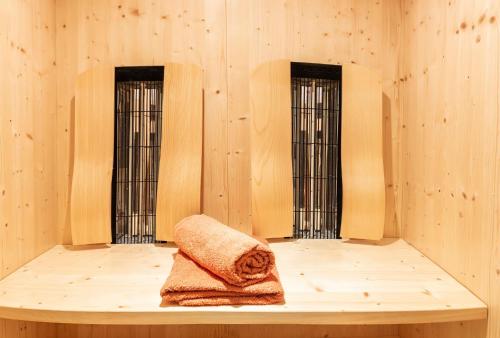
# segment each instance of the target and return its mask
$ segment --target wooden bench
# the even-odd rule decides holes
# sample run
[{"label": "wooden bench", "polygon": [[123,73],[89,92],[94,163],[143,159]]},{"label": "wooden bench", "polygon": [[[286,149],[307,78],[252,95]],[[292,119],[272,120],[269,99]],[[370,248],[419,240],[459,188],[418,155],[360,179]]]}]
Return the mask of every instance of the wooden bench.
[{"label": "wooden bench", "polygon": [[88,247],[56,246],[0,281],[0,318],[47,322],[95,324],[347,324],[393,324],[426,323],[483,319],[487,317],[487,308],[478,298],[418,251],[401,239],[386,239],[376,244],[371,244],[337,240],[287,240],[270,243],[277,257],[277,265],[286,294],[286,305],[256,306],[186,307],[173,306],[160,307],[159,290],[169,273],[173,262],[172,255],[178,250],[172,245],[157,245],[149,244]]}]

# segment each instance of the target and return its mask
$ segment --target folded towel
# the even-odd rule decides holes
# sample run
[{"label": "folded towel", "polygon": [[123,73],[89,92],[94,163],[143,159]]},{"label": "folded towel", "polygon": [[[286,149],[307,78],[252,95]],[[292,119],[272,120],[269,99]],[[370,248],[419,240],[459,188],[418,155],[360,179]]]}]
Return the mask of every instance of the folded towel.
[{"label": "folded towel", "polygon": [[275,264],[274,254],[266,245],[256,239],[227,226],[205,215],[194,215],[184,219],[175,226],[174,239],[180,250],[201,266],[231,284],[238,286],[245,286],[259,282],[268,276],[273,269]]},{"label": "folded towel", "polygon": [[278,277],[277,271],[274,267],[268,276],[264,279],[257,283],[242,287],[233,285],[228,283],[202,267],[192,260],[180,250],[175,257],[173,268],[167,280],[161,290],[161,295],[163,300],[162,305],[166,305],[170,303],[176,303],[180,305],[187,306],[220,305],[238,305],[247,304],[260,305],[282,303],[284,302],[283,290]]}]

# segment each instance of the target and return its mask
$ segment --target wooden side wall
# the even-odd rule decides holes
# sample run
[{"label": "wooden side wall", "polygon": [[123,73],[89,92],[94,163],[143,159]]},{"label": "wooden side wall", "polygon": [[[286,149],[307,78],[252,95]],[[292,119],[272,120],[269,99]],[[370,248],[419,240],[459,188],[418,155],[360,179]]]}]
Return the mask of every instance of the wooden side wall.
[{"label": "wooden side wall", "polygon": [[70,239],[68,204],[73,147],[72,140],[74,113],[73,99],[75,78],[78,73],[103,62],[109,62],[115,65],[149,65],[170,62],[193,63],[204,68],[204,143],[202,208],[204,212],[243,231],[251,232],[249,84],[250,73],[260,64],[277,59],[335,64],[352,62],[381,69],[383,73],[385,142],[387,204],[386,236],[399,236],[395,204],[399,203],[397,168],[399,147],[398,138],[399,107],[397,93],[397,68],[399,28],[401,14],[399,1],[315,0],[310,1],[292,0],[189,0],[185,1],[89,0],[57,0],[57,95],[56,158],[57,222],[59,243],[68,243]]},{"label": "wooden side wall", "polygon": [[442,325],[418,325],[401,328],[402,338],[440,337],[445,338],[500,338],[500,227],[499,219],[500,157],[500,110],[499,87],[500,38],[499,34],[500,2],[495,0],[455,0],[445,1],[423,0],[403,0],[403,33],[401,41],[400,84],[402,157],[400,174],[403,194],[402,199],[402,237],[440,265],[489,305],[489,322]]},{"label": "wooden side wall", "polygon": [[56,107],[55,76],[55,2],[50,0],[38,1],[22,1],[8,0],[0,6],[0,70],[2,78],[0,84],[0,279],[52,246],[56,244],[55,227],[55,205],[56,197],[54,173],[55,145],[55,111]]},{"label": "wooden side wall", "polygon": [[[0,279],[11,273],[19,267],[56,244],[56,216],[55,161],[56,76],[55,35],[55,0],[4,0],[0,6],[0,72],[2,77],[0,81]],[[8,322],[0,319],[0,337],[18,336],[9,334]],[[20,322],[10,322],[14,325],[26,325]]]}]

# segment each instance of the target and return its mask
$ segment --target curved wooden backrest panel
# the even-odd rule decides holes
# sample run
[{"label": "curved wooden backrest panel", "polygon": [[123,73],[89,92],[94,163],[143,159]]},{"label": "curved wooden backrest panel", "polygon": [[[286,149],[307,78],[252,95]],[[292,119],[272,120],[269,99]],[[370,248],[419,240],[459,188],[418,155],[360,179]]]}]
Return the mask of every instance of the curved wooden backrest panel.
[{"label": "curved wooden backrest panel", "polygon": [[291,124],[291,79],[290,60],[280,60],[264,64],[258,67],[251,76],[250,83],[251,137],[252,203],[252,218],[253,234],[267,238],[291,236],[293,231],[293,200]]},{"label": "curved wooden backrest panel", "polygon": [[111,192],[113,164],[114,138],[114,68],[110,66],[98,66],[79,75],[76,82],[75,105],[75,128],[74,165],[71,194],[71,221],[72,241],[74,245],[101,243],[111,243]]},{"label": "curved wooden backrest panel", "polygon": [[358,65],[349,64],[342,67],[342,108],[341,151],[343,191],[343,202],[341,232],[342,238],[350,238],[378,240],[383,237],[385,209],[385,196],[383,160],[382,115],[382,100],[381,73]]},{"label": "curved wooden backrest panel", "polygon": [[157,197],[156,220],[156,240],[173,240],[174,225],[183,218],[201,212],[201,179],[203,123],[202,98],[202,71],[198,66],[181,64],[165,64],[162,132]]}]

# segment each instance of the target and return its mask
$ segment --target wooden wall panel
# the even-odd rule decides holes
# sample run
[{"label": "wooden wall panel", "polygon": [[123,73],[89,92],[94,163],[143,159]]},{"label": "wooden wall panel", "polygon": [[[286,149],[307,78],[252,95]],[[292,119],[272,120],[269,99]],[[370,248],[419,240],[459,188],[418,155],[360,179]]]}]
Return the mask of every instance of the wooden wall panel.
[{"label": "wooden wall panel", "polygon": [[468,337],[486,337],[487,327],[486,319],[482,321],[454,322],[452,323],[428,324],[408,325],[401,325],[399,329],[400,338],[452,338],[459,337],[457,338]]},{"label": "wooden wall panel", "polygon": [[226,1],[226,8],[227,24],[226,28],[227,50],[227,81],[228,133],[228,224],[235,228],[250,234],[252,233],[251,212],[251,191],[250,180],[251,176],[250,141],[249,80],[249,39],[251,35],[249,23],[250,19],[248,15],[251,1]]},{"label": "wooden wall panel", "polygon": [[5,320],[0,322],[0,338],[155,338],[170,337],[174,338],[181,337],[186,338],[197,337],[216,338],[221,337],[244,338],[258,337],[295,338],[322,338],[326,337],[335,338],[398,338],[398,328],[396,325],[342,326],[312,325],[261,325],[257,326],[249,325],[179,325],[151,326],[145,325],[139,326],[115,325],[111,326],[97,325],[51,324],[46,323],[24,322]]},{"label": "wooden wall panel", "polygon": [[313,326],[307,325],[303,326],[295,325],[264,325],[260,326],[242,325],[194,325],[140,326],[128,326],[118,325],[112,326],[90,325],[53,324],[29,322],[22,322],[6,320],[0,322],[0,338],[134,338],[153,338],[170,337],[174,338],[181,337],[186,338],[203,337],[210,338],[225,337],[240,338],[261,337],[314,338],[398,338],[398,327],[394,325],[380,326],[375,325],[367,326],[333,326],[317,325]]},{"label": "wooden wall panel", "polygon": [[400,169],[401,165],[401,136],[399,85],[401,43],[401,1],[391,2],[385,0],[382,4],[383,8],[382,12],[383,30],[381,39],[383,48],[383,60],[381,68],[382,72],[382,81],[383,94],[382,98],[383,126],[384,178],[386,190],[386,203],[384,234],[385,237],[400,237],[400,232],[402,201],[402,195],[401,191],[404,186],[401,181],[400,177],[401,173]]},{"label": "wooden wall panel", "polygon": [[54,169],[55,152],[54,123],[56,104],[55,81],[55,4],[51,1],[9,1],[1,6],[0,15],[0,69],[2,76],[0,83],[0,279],[55,244],[55,202],[56,198]]},{"label": "wooden wall panel", "polygon": [[499,1],[490,0],[458,0],[446,2],[428,0],[418,1],[403,0],[404,22],[401,41],[401,73],[399,83],[402,118],[400,127],[402,136],[401,181],[404,185],[402,201],[403,237],[446,270],[489,305],[489,322],[480,324],[477,329],[452,326],[414,326],[401,331],[402,337],[496,338],[500,336],[500,288],[499,213],[500,123],[500,103],[498,94],[500,77]]},{"label": "wooden wall panel", "polygon": [[162,134],[156,210],[157,216],[156,239],[170,241],[174,239],[174,227],[180,220],[191,215],[200,213],[201,187],[202,138],[203,134],[202,125],[203,121],[202,102],[202,78],[203,74],[201,68],[195,65],[188,65],[168,63],[165,67],[162,124]]},{"label": "wooden wall panel", "polygon": [[326,0],[298,1],[274,0],[272,1],[253,1],[249,11],[249,64],[251,71],[263,63],[278,59],[286,59],[297,61],[333,64],[343,64],[354,63],[382,70],[382,86],[384,97],[384,155],[387,161],[385,168],[386,196],[386,208],[385,237],[399,236],[398,216],[396,216],[395,202],[399,200],[398,160],[399,154],[399,145],[397,141],[399,110],[397,86],[398,72],[397,66],[401,8],[399,1],[332,1]]},{"label": "wooden wall panel", "polygon": [[176,338],[180,337],[185,338],[205,337],[210,338],[226,337],[237,338],[263,337],[312,338],[398,338],[398,327],[394,325],[380,326],[373,325],[369,326],[333,326],[317,325],[313,326],[307,325],[303,326],[295,325],[265,325],[261,326],[241,325],[178,325],[156,326],[129,326],[117,325],[113,326],[91,325],[51,324],[46,323],[24,322],[6,320],[0,322],[0,338],[156,338],[169,337]]},{"label": "wooden wall panel", "polygon": [[[249,231],[251,219],[250,159],[250,134],[248,84],[251,71],[261,63],[284,58],[300,61],[331,63],[356,63],[383,69],[384,113],[387,128],[385,153],[392,156],[391,168],[398,164],[399,145],[396,134],[400,132],[397,80],[398,41],[401,9],[398,1],[315,0],[311,1],[289,0],[257,1],[231,0],[223,1],[191,0],[185,1],[85,0],[10,1],[16,5],[3,6],[1,12],[2,68],[9,69],[8,81],[2,81],[0,94],[5,93],[9,100],[1,100],[0,148],[11,164],[0,163],[0,172],[8,173],[9,183],[0,176],[0,187],[6,186],[7,204],[0,204],[12,212],[0,212],[0,216],[9,215],[9,233],[1,245],[3,270],[10,270],[53,243],[52,223],[57,226],[57,243],[69,243],[71,239],[69,214],[70,188],[74,148],[73,140],[75,120],[74,109],[75,82],[78,74],[104,62],[116,65],[161,65],[167,62],[192,63],[204,67],[205,132],[204,143],[211,153],[205,156],[205,166],[203,202],[206,211],[238,228]],[[379,337],[396,335],[397,330],[370,326],[344,331],[338,327],[302,328],[290,327],[284,333],[320,336],[366,336]],[[47,84],[53,78],[55,70],[53,32],[57,18],[57,108],[55,116],[47,107],[55,104],[55,94]],[[27,165],[16,157],[20,152],[12,144],[29,144],[34,139],[32,156],[37,160]],[[400,204],[398,170],[389,170],[386,188]],[[33,110],[35,106],[43,118],[33,114],[33,129],[31,133],[20,121],[26,116],[13,111]],[[393,215],[386,224],[386,236],[398,235],[398,215],[392,210],[387,215]],[[36,223],[31,213],[13,213],[36,190],[36,201],[28,201],[29,207],[36,210]],[[31,93],[39,98],[35,105],[31,99],[23,102],[12,92],[22,93],[24,88],[31,88]],[[76,327],[78,334],[86,336],[114,328]],[[26,175],[45,176],[36,186],[27,184]],[[23,323],[14,322],[21,337],[29,337]],[[142,330],[163,330],[155,327],[127,329],[131,336]],[[236,336],[234,329],[214,329],[214,336],[221,332]],[[9,179],[17,170],[23,170],[16,182]],[[37,331],[40,338],[46,330],[52,337],[51,327]],[[22,9],[23,16],[13,15],[11,10]],[[5,108],[11,101],[16,103],[15,109]],[[32,57],[35,50],[43,51],[39,57]],[[55,212],[55,222],[47,222]],[[21,236],[38,233],[34,238]],[[283,326],[277,326],[274,332],[283,330]],[[8,52],[9,58],[3,58],[4,50]],[[12,116],[14,128],[8,124]],[[21,246],[34,241],[36,245]],[[20,84],[14,90],[11,83]],[[23,19],[32,16],[38,20]]]},{"label": "wooden wall panel", "polygon": [[198,325],[194,326],[184,325],[156,326],[108,326],[86,325],[68,325],[66,324],[57,326],[57,338],[135,338],[146,337],[151,338],[170,337],[174,338],[181,337],[187,338],[202,337],[212,338],[221,337],[243,338],[258,337],[274,337],[301,338],[305,337],[318,338],[330,337],[331,338],[396,338],[398,332],[396,326],[360,326],[356,327],[348,326],[325,326],[317,325],[313,326],[285,325],[264,325],[260,326],[244,325]]},{"label": "wooden wall panel", "polygon": [[[55,212],[56,196],[55,181],[55,137],[56,94],[55,87],[56,80],[55,47],[56,36],[55,21],[55,2],[51,0],[23,1],[8,0],[3,2],[0,8],[0,70],[2,77],[0,84],[0,279],[51,247],[56,243]],[[0,319],[0,337],[36,337],[35,326],[24,322],[11,322]]]},{"label": "wooden wall panel", "polygon": [[383,163],[382,104],[382,95],[381,72],[370,68],[352,64],[342,66],[342,90],[341,145],[342,180],[342,213],[341,234],[342,238],[349,238],[375,240],[379,240],[383,237],[385,216],[385,192]]},{"label": "wooden wall panel", "polygon": [[57,325],[52,323],[45,323],[29,322],[6,320],[0,320],[0,338],[56,338],[58,334],[57,329]]},{"label": "wooden wall panel", "polygon": [[[168,62],[187,63],[201,66],[203,55],[203,39],[206,32],[203,2],[199,0],[181,1],[146,1],[126,0],[122,1],[78,0],[57,0],[57,58],[58,62],[57,77],[57,94],[58,100],[56,142],[57,165],[56,169],[57,185],[57,214],[58,242],[63,243],[71,243],[71,231],[69,219],[69,203],[72,159],[74,155],[74,145],[71,141],[74,133],[74,108],[75,82],[77,74],[103,63],[119,66],[150,65],[163,65]],[[204,96],[206,101],[208,95],[216,96],[215,92]]]},{"label": "wooden wall panel", "polygon": [[399,120],[397,83],[398,77],[397,60],[401,8],[398,1],[315,0],[306,2],[298,0],[258,0],[249,2],[241,0],[200,0],[151,2],[131,0],[100,1],[96,0],[57,0],[57,57],[58,61],[57,92],[58,96],[57,115],[57,222],[59,243],[69,243],[71,236],[68,213],[70,173],[74,146],[71,142],[74,126],[73,113],[74,82],[77,74],[101,63],[110,63],[116,66],[131,65],[159,65],[169,62],[196,64],[203,68],[204,106],[204,140],[202,209],[206,213],[243,231],[251,232],[250,120],[249,81],[251,72],[261,64],[280,59],[309,62],[343,64],[352,62],[383,70],[385,156],[390,159],[386,165],[387,215],[385,236],[398,236],[399,230],[395,202],[400,203],[398,171],[399,143],[397,139]]},{"label": "wooden wall panel", "polygon": [[114,150],[114,67],[106,65],[99,65],[88,70],[78,76],[75,91],[75,124],[74,139],[75,147],[71,194],[70,212],[71,222],[72,244],[77,245],[107,243],[111,243],[111,198]]},{"label": "wooden wall panel", "polygon": [[228,108],[227,97],[228,93],[227,80],[227,37],[226,23],[227,17],[225,0],[214,0],[210,1],[202,0],[197,3],[203,10],[202,18],[204,25],[203,40],[199,48],[202,52],[202,64],[204,71],[204,132],[203,173],[203,191],[202,208],[204,213],[226,224],[228,223],[229,211],[228,172]]},{"label": "wooden wall panel", "polygon": [[290,237],[293,232],[293,190],[291,144],[292,137],[291,124],[291,66],[289,60],[281,60],[267,63],[260,66],[252,73],[250,80],[251,143],[252,205],[252,220],[253,234],[265,238]]}]

